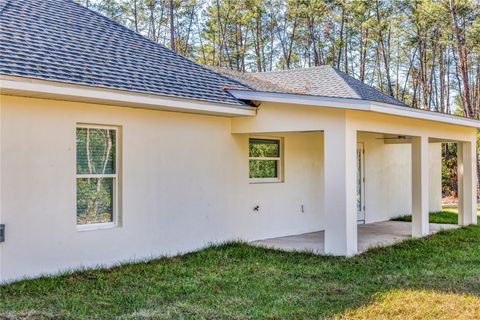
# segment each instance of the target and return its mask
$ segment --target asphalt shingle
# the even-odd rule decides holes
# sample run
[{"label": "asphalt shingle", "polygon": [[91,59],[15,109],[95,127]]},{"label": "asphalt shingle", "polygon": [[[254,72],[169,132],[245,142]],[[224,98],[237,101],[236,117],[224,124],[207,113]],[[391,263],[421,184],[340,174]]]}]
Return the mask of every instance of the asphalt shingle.
[{"label": "asphalt shingle", "polygon": [[404,103],[386,94],[381,92],[370,86],[330,66],[321,66],[317,67],[268,72],[252,73],[240,73],[228,70],[222,70],[224,74],[241,82],[258,91],[284,93],[290,93],[324,97],[347,98],[374,101],[402,106],[406,106]]},{"label": "asphalt shingle", "polygon": [[0,0],[0,74],[21,76],[95,86],[176,97],[239,105],[245,104],[228,93],[228,89],[252,90],[269,92],[290,93],[327,97],[347,98],[376,101],[397,105],[406,106],[403,103],[346,74],[328,66],[257,73],[240,73],[229,70],[218,70],[205,67],[186,58],[161,45],[155,43],[119,24],[70,0]]},{"label": "asphalt shingle", "polygon": [[238,105],[244,104],[228,93],[224,88],[246,88],[243,84],[187,59],[165,47],[155,43],[109,19],[70,0],[0,0],[0,74],[20,76],[147,93]]}]

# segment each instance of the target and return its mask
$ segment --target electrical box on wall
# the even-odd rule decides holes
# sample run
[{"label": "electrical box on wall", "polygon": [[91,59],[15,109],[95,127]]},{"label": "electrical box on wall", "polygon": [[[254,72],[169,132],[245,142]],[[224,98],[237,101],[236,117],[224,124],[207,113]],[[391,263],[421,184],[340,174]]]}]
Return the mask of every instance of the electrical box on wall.
[{"label": "electrical box on wall", "polygon": [[5,224],[0,224],[0,243],[5,241]]}]

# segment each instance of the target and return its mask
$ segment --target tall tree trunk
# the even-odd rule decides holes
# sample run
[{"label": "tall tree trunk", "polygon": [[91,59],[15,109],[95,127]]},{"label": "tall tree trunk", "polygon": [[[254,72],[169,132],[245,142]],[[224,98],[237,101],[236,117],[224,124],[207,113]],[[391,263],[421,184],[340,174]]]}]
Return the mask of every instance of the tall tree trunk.
[{"label": "tall tree trunk", "polygon": [[450,13],[452,21],[453,30],[456,41],[457,47],[457,56],[458,54],[457,68],[458,72],[461,76],[463,87],[463,98],[465,113],[467,117],[474,117],[475,115],[471,100],[470,91],[470,87],[468,70],[468,60],[467,51],[462,33],[458,25],[456,7],[455,0],[450,0]]},{"label": "tall tree trunk", "polygon": [[442,45],[439,49],[439,76],[440,96],[440,110],[441,114],[446,112],[445,103],[445,58],[445,49]]},{"label": "tall tree trunk", "polygon": [[170,0],[169,2],[170,16],[170,46],[173,51],[176,51],[175,44],[175,37],[174,18],[174,0]]},{"label": "tall tree trunk", "polygon": [[[385,78],[386,76],[388,94],[393,97],[394,96],[393,92],[393,88],[390,75],[390,66],[389,59],[385,45],[383,31],[379,28],[378,35],[381,49],[385,68]],[[376,11],[377,21],[380,26],[381,21],[380,10],[380,5],[378,0],[376,0]],[[389,36],[387,37],[391,37],[390,36],[391,31],[389,29]]]},{"label": "tall tree trunk", "polygon": [[[368,47],[368,40],[369,30],[367,27],[364,32],[365,32],[365,35],[363,39],[360,39],[360,74],[359,76],[361,81],[363,82],[365,81],[366,67],[366,58]],[[361,37],[363,33],[361,31]]]},{"label": "tall tree trunk", "polygon": [[342,50],[344,46],[344,32],[345,14],[345,6],[346,5],[342,4],[342,15],[340,29],[340,43],[338,52],[336,68],[340,69],[340,65],[342,54]]}]

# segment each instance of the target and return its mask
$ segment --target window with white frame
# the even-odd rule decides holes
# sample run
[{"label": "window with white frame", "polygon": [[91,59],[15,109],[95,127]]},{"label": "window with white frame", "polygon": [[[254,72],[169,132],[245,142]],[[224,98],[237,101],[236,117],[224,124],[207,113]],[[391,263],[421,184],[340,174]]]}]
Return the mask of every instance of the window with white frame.
[{"label": "window with white frame", "polygon": [[115,127],[78,125],[76,129],[76,177],[77,197],[76,201],[77,221],[77,225],[81,227],[83,226],[92,227],[114,226],[118,215],[117,208],[118,194],[118,129]]},{"label": "window with white frame", "polygon": [[249,138],[249,177],[251,182],[278,182],[282,180],[282,141],[278,138]]}]

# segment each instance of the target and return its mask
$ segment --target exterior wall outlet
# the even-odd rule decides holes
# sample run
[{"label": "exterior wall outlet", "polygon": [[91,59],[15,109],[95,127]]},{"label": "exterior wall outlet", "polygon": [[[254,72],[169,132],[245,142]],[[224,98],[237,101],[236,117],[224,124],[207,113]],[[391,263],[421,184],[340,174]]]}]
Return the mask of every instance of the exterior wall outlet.
[{"label": "exterior wall outlet", "polygon": [[302,203],[301,208],[301,212],[304,213],[305,212],[304,207],[304,206]]},{"label": "exterior wall outlet", "polygon": [[254,205],[253,211],[257,213],[259,212],[260,208],[259,204],[258,206],[257,204],[255,207]]},{"label": "exterior wall outlet", "polygon": [[5,224],[0,224],[0,243],[5,242]]}]

